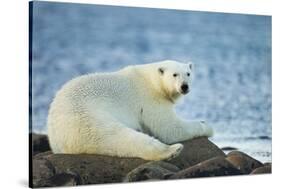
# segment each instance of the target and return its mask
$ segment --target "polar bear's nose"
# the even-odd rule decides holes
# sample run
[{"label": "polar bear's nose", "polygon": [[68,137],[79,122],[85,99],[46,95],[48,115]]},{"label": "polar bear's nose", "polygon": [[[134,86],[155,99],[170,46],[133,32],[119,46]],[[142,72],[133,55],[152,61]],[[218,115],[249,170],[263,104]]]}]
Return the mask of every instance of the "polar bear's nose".
[{"label": "polar bear's nose", "polygon": [[184,93],[185,94],[189,92],[189,86],[186,84],[182,84],[181,89],[183,94]]}]

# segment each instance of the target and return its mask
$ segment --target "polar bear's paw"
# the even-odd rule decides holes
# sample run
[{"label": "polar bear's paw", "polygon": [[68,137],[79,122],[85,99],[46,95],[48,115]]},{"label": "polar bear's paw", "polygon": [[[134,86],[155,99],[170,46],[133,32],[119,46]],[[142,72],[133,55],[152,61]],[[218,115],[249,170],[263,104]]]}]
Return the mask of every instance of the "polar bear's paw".
[{"label": "polar bear's paw", "polygon": [[200,124],[202,129],[202,133],[199,135],[202,136],[212,137],[214,134],[212,127],[208,126],[205,122],[206,121],[200,121]]},{"label": "polar bear's paw", "polygon": [[170,145],[167,150],[167,154],[165,159],[164,157],[165,160],[169,160],[174,158],[178,156],[181,152],[183,148],[183,145],[178,143],[176,144]]},{"label": "polar bear's paw", "polygon": [[144,157],[142,157],[143,159],[155,161],[168,160],[172,159],[178,156],[181,152],[183,148],[183,145],[179,143],[176,144],[170,145],[168,145],[164,144],[153,149],[152,152],[153,153],[145,154],[144,153]]}]

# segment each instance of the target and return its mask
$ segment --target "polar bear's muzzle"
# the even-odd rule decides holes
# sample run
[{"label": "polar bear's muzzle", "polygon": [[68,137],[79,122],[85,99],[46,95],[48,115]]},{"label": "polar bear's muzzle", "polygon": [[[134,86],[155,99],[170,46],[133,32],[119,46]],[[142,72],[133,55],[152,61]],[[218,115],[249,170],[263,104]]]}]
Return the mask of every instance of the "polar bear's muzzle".
[{"label": "polar bear's muzzle", "polygon": [[181,92],[182,94],[186,94],[190,91],[189,88],[188,84],[184,83],[181,85]]}]

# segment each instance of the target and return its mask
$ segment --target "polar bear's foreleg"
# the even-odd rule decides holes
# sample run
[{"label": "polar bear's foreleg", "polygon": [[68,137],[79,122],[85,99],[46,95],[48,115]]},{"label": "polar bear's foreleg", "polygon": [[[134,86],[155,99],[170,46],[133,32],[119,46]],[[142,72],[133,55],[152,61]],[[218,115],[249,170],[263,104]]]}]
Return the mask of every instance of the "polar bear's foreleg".
[{"label": "polar bear's foreleg", "polygon": [[183,124],[186,130],[188,130],[191,136],[192,135],[194,137],[204,136],[209,137],[213,136],[213,129],[203,121],[183,121]]},{"label": "polar bear's foreleg", "polygon": [[159,139],[161,141],[167,144],[172,144],[191,139],[196,137],[205,136],[209,137],[213,135],[213,131],[212,128],[207,125],[202,121],[187,121],[180,118],[172,111],[169,109],[159,108],[155,108],[155,110],[159,110],[154,112],[154,116],[148,116],[149,119],[146,119],[146,124],[151,126],[150,127],[151,131],[153,135]]},{"label": "polar bear's foreleg", "polygon": [[202,121],[192,121],[176,120],[173,124],[164,126],[162,124],[161,136],[158,137],[162,139],[161,141],[166,142],[164,143],[171,144],[176,143],[182,141],[188,140],[193,138],[203,136],[210,137],[214,134],[212,128],[207,125]]},{"label": "polar bear's foreleg", "polygon": [[97,136],[90,138],[87,142],[87,153],[90,153],[106,155],[124,157],[136,157],[141,158],[147,160],[157,160],[170,159],[177,156],[181,152],[183,145],[181,144],[167,145],[154,138],[142,133],[127,127],[121,123],[115,122],[110,123],[108,122],[101,127],[97,126],[92,128],[88,131],[94,133],[89,133],[90,136]]}]

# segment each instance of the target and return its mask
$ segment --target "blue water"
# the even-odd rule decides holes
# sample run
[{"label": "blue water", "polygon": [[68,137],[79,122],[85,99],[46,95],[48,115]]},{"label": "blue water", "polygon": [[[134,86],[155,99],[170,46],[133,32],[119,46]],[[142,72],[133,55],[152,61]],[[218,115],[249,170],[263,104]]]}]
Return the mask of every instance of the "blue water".
[{"label": "blue water", "polygon": [[32,119],[33,131],[46,132],[46,119],[49,106],[56,91],[66,82],[72,78],[86,73],[114,71],[128,65],[146,63],[168,59],[183,61],[192,60],[195,64],[195,76],[192,91],[177,108],[178,114],[188,119],[196,119],[205,120],[215,129],[215,135],[212,139],[219,147],[230,146],[235,147],[255,157],[261,161],[271,161],[271,109],[272,103],[271,90],[271,17],[265,16],[216,13],[155,9],[134,8],[58,3],[34,2],[33,23],[32,92]]}]

